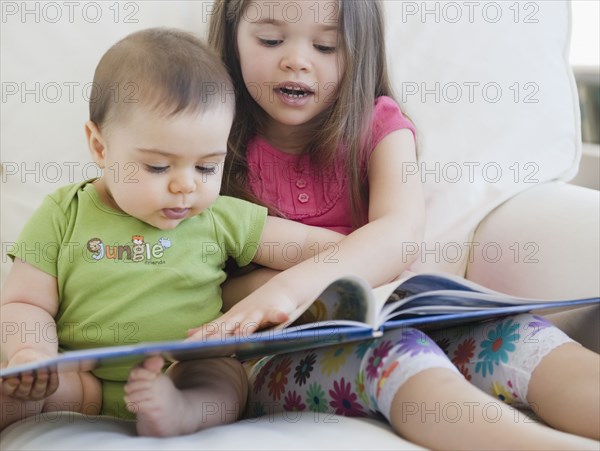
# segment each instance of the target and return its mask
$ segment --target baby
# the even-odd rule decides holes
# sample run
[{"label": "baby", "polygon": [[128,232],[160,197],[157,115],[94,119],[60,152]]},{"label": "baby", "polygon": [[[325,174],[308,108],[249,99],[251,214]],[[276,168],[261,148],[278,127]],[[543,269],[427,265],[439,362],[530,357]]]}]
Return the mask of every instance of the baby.
[{"label": "baby", "polygon": [[[25,227],[10,256],[15,260],[2,292],[1,322],[22,325],[24,330],[50,330],[41,338],[32,334],[17,334],[2,338],[2,364],[12,366],[54,356],[59,351],[150,341],[185,339],[188,330],[216,319],[221,313],[221,283],[225,280],[224,263],[231,257],[241,267],[251,262],[277,269],[285,269],[292,264],[280,250],[292,242],[305,259],[342,237],[336,233],[269,216],[266,209],[245,201],[219,195],[229,132],[234,116],[235,103],[230,77],[217,56],[193,35],[170,29],[149,29],[129,35],[108,50],[97,66],[90,103],[90,119],[84,126],[92,159],[103,169],[102,177],[63,187],[47,197]],[[136,418],[139,435],[166,436],[192,432],[214,425],[236,421],[244,409],[247,396],[247,377],[240,363],[231,357],[177,363],[167,366],[161,357],[149,357],[141,366],[101,367],[91,372],[60,373],[43,371],[20,378],[7,378],[1,382],[1,427],[42,411],[63,410]],[[254,294],[286,306],[285,286],[286,272]],[[273,322],[281,322],[283,313],[274,313]],[[43,243],[44,254],[30,252]]]}]

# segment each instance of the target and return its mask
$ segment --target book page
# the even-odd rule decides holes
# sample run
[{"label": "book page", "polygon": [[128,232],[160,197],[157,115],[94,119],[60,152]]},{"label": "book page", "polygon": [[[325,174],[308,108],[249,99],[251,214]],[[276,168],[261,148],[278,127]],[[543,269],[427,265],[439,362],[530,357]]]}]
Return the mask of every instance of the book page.
[{"label": "book page", "polygon": [[373,300],[371,288],[362,278],[348,276],[332,283],[319,295],[317,299],[302,306],[293,314],[287,322],[276,327],[276,329],[292,326],[311,324],[311,327],[316,327],[324,323],[331,325],[337,323],[341,324],[368,325],[372,327],[377,325],[378,310]]},{"label": "book page", "polygon": [[[388,296],[380,314],[380,323],[407,315],[431,315],[471,311],[489,310],[517,306],[535,306],[559,301],[552,301],[545,299],[521,298],[490,290],[475,283],[456,276],[438,273],[416,275],[398,283],[394,289],[393,283],[383,287],[381,296]],[[578,302],[583,300],[562,301],[565,302]]]}]

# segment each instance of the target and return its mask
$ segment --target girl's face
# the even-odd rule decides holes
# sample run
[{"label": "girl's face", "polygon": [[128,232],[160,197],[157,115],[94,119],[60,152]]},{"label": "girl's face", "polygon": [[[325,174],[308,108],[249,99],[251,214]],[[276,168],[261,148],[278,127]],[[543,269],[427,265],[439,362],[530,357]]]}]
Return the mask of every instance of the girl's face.
[{"label": "girl's face", "polygon": [[86,124],[89,145],[93,158],[104,170],[104,175],[95,183],[101,199],[104,203],[131,216],[160,229],[172,229],[185,219],[200,213],[215,201],[220,191],[223,164],[227,147],[227,141],[233,117],[232,111],[224,107],[201,113],[182,113],[173,117],[167,117],[142,107],[138,107],[123,123],[109,125],[106,133],[101,133],[91,121]]},{"label": "girl's face", "polygon": [[254,99],[270,117],[272,126],[295,126],[304,124],[333,104],[336,98],[341,77],[342,51],[337,47],[338,5],[336,0],[311,1],[252,1],[244,12],[237,29],[237,44],[244,83]]}]

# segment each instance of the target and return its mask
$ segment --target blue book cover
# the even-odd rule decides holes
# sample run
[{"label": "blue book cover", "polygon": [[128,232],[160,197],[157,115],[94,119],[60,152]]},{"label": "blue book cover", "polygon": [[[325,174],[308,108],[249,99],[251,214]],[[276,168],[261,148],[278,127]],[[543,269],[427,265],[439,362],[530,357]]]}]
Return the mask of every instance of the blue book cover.
[{"label": "blue book cover", "polygon": [[151,355],[161,355],[170,361],[187,360],[227,356],[233,356],[245,360],[267,355],[310,349],[378,337],[386,330],[404,327],[432,328],[449,326],[525,312],[536,311],[541,313],[581,307],[600,303],[599,297],[570,300],[547,300],[519,298],[493,291],[459,277],[445,274],[432,273],[416,275],[373,289],[362,279],[354,277],[343,278],[333,283],[314,301],[298,309],[288,322],[276,328],[239,336],[228,336],[196,341],[151,342],[65,352],[51,359],[0,370],[0,379],[45,369],[53,371],[89,371],[99,366],[110,365],[135,365]]}]

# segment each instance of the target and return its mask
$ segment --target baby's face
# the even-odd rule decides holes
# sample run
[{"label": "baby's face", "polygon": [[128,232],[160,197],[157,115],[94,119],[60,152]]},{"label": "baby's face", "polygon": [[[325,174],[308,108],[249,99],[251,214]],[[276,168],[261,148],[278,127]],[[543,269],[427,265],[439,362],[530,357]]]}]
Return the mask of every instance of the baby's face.
[{"label": "baby's face", "polygon": [[159,113],[141,107],[136,109],[123,123],[111,124],[104,135],[106,147],[98,162],[104,169],[104,175],[96,184],[102,200],[111,206],[160,229],[173,229],[185,219],[198,214],[214,203],[219,193],[228,137],[234,113],[224,107],[201,113],[184,113],[171,117],[165,117]]}]

